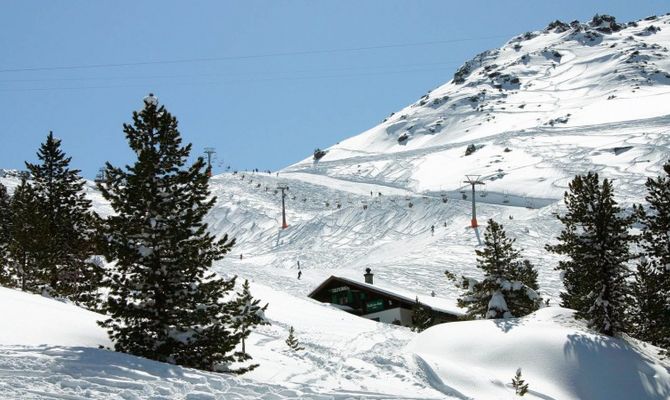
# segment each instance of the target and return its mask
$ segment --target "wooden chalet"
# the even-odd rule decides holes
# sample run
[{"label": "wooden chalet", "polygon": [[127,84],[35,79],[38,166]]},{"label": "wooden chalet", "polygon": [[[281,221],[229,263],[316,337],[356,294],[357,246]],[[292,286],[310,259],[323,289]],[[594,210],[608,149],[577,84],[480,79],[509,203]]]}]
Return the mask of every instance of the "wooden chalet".
[{"label": "wooden chalet", "polygon": [[324,303],[329,303],[342,310],[372,320],[412,327],[412,315],[417,297],[422,305],[430,310],[436,323],[451,322],[455,321],[465,313],[454,305],[451,301],[431,296],[416,295],[395,289],[380,287],[373,284],[373,275],[368,267],[365,276],[365,282],[356,281],[348,278],[333,276],[329,277],[307,296]]}]

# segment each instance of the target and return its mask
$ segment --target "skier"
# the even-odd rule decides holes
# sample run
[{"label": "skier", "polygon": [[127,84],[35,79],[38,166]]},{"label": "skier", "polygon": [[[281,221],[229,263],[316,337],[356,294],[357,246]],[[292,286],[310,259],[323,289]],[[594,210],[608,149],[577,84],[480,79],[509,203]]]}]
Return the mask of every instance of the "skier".
[{"label": "skier", "polygon": [[297,279],[300,280],[301,278],[302,272],[300,269],[298,272]]},{"label": "skier", "polygon": [[241,253],[239,258],[240,258],[241,261],[243,258],[243,254]]},{"label": "skier", "polygon": [[297,264],[299,271],[300,269],[300,262],[298,259]]},{"label": "skier", "polygon": [[434,235],[435,227],[434,225],[431,225],[431,235]]}]

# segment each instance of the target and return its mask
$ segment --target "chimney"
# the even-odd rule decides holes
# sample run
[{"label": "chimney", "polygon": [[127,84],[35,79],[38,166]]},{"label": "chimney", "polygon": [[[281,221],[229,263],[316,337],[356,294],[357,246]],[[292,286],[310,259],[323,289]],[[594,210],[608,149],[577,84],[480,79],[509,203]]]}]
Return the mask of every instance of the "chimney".
[{"label": "chimney", "polygon": [[365,282],[365,283],[373,285],[373,275],[370,268],[368,266],[365,271],[366,273],[364,274]]}]

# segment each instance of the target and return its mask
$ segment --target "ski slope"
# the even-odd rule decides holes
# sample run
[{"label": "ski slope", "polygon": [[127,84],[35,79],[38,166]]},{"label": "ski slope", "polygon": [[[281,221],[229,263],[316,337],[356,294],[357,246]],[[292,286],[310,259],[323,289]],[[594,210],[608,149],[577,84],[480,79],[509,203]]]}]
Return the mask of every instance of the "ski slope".
[{"label": "ski slope", "polygon": [[[563,210],[561,199],[573,175],[593,171],[613,180],[617,198],[625,209],[643,200],[644,180],[659,173],[670,155],[670,57],[670,16],[664,16],[623,25],[601,20],[570,26],[553,23],[547,30],[524,34],[465,63],[453,79],[369,130],[330,147],[320,161],[307,158],[274,174],[241,172],[213,176],[210,188],[218,200],[206,220],[216,235],[228,234],[237,240],[232,252],[213,266],[220,275],[250,279],[253,295],[270,304],[267,315],[272,325],[259,328],[246,345],[260,367],[240,378],[198,372],[96,349],[98,345],[109,346],[104,332],[93,323],[99,317],[56,301],[0,289],[0,305],[16,309],[18,301],[26,313],[9,313],[0,326],[0,391],[6,398],[367,398],[439,399],[446,398],[513,398],[513,391],[508,384],[518,366],[531,385],[530,399],[664,399],[670,397],[669,363],[659,359],[656,348],[633,340],[611,339],[590,332],[566,310],[552,306],[526,318],[505,323],[475,321],[442,325],[417,335],[408,329],[365,320],[307,298],[307,294],[332,274],[362,281],[365,268],[373,269],[375,284],[424,297],[433,291],[443,302],[454,305],[460,293],[444,276],[444,271],[478,277],[474,251],[479,241],[470,226],[471,206],[465,175],[479,175],[486,185],[477,189],[477,213],[482,232],[489,217],[501,222],[522,253],[536,265],[541,295],[557,306],[562,283],[555,269],[559,258],[543,250],[561,231],[554,214]],[[113,212],[91,184],[85,188],[101,216]],[[284,342],[292,325],[305,352],[290,353]],[[288,185],[286,201],[287,229],[281,230],[281,195],[276,186]],[[25,315],[49,315],[42,326],[31,326]],[[19,182],[14,175],[0,176],[0,181],[12,190]],[[464,156],[467,145],[478,147],[472,155]]]},{"label": "ski slope", "polygon": [[[327,154],[317,163],[310,157],[289,167],[284,171],[318,174],[350,181],[379,183],[420,192],[459,192],[465,174],[481,175],[494,202],[507,195],[531,199],[560,199],[568,181],[576,174],[591,170],[598,171],[618,180],[620,196],[634,200],[641,177],[658,170],[667,157],[669,120],[667,104],[670,100],[670,15],[624,24],[596,19],[588,23],[568,25],[552,23],[543,31],[526,33],[512,39],[499,49],[489,50],[466,62],[450,82],[431,91],[416,102],[392,114],[379,125],[326,149]],[[470,156],[464,156],[466,147],[471,144],[482,148]]]}]

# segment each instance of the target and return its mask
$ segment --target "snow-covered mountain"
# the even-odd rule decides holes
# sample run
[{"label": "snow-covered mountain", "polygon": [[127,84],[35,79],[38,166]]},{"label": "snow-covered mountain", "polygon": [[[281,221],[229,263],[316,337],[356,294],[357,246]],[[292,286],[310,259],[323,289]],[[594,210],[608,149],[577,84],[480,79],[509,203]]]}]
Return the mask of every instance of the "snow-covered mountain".
[{"label": "snow-covered mountain", "polygon": [[[636,398],[661,399],[670,396],[669,364],[656,358],[654,349],[632,341],[614,340],[590,333],[565,310],[553,307],[507,325],[481,321],[443,325],[418,335],[406,329],[365,320],[309,299],[306,295],[332,274],[362,281],[364,268],[372,268],[376,284],[419,295],[435,294],[453,305],[460,292],[444,276],[444,271],[477,276],[474,250],[478,242],[470,224],[470,193],[463,183],[466,174],[479,175],[486,185],[477,189],[477,213],[482,226],[489,217],[500,222],[539,271],[540,293],[555,306],[563,284],[554,268],[558,259],[543,249],[561,230],[555,217],[568,181],[576,174],[593,170],[613,180],[618,199],[627,207],[643,200],[645,178],[658,174],[670,155],[670,15],[624,24],[602,15],[587,23],[551,23],[545,30],[518,35],[499,49],[488,51],[465,63],[451,80],[367,131],[332,146],[320,160],[308,158],[273,174],[244,172],[216,175],[210,185],[218,201],[207,219],[211,230],[237,238],[231,254],[215,265],[216,272],[251,280],[254,295],[270,303],[267,314],[273,325],[259,328],[246,346],[261,366],[238,382],[150,365],[131,358],[112,359],[101,351],[75,350],[70,343],[46,340],[42,343],[60,346],[56,350],[1,336],[0,363],[19,373],[0,375],[0,384],[11,385],[32,367],[45,375],[31,375],[32,383],[51,395],[109,398],[142,398],[140,387],[130,388],[129,377],[152,382],[144,396],[186,397],[191,389],[198,398],[298,398],[500,398],[513,395],[507,381],[520,366],[532,385],[528,398]],[[306,351],[299,355],[286,353],[284,340],[291,325]],[[91,184],[86,189],[100,214],[112,212]],[[290,187],[286,200],[288,228],[281,230],[281,183]],[[246,385],[249,395],[227,396],[216,388]],[[88,360],[109,360],[124,373],[107,373]],[[44,377],[56,368],[64,376],[81,377],[58,384]],[[11,174],[0,178],[11,190],[18,180]],[[105,341],[98,331],[80,343],[91,346],[90,340]],[[165,390],[155,381],[169,380]],[[36,366],[45,359],[54,367]],[[303,277],[297,280],[298,260]],[[481,347],[466,345],[476,339]],[[464,155],[471,144],[475,152]],[[9,299],[17,295],[0,292]]]},{"label": "snow-covered mountain", "polygon": [[[621,194],[636,197],[640,178],[667,158],[670,92],[670,15],[624,24],[617,23],[613,17],[597,16],[587,23],[553,21],[542,31],[526,33],[513,38],[500,48],[481,53],[458,69],[451,81],[429,92],[416,102],[390,115],[381,124],[332,146],[317,164],[311,157],[286,169],[292,172],[305,172],[361,182],[373,181],[421,192],[456,191],[463,186],[464,174],[481,174],[490,193],[515,195],[532,199],[560,199],[568,181],[577,173],[589,170],[599,171],[618,180]],[[473,154],[465,157],[466,147],[471,144],[480,149]],[[499,196],[492,196],[493,202],[499,202]]]}]

